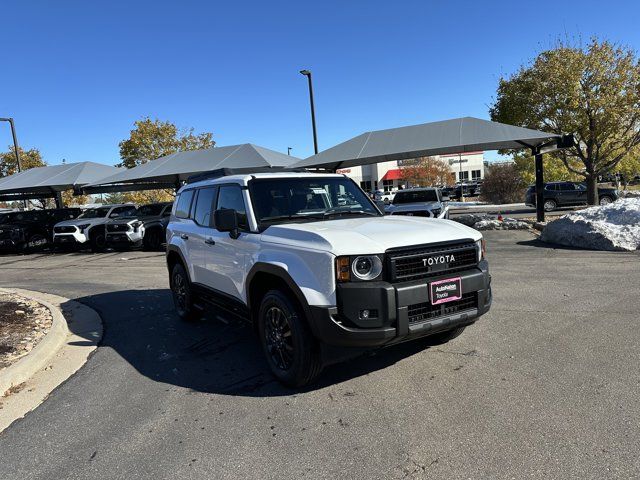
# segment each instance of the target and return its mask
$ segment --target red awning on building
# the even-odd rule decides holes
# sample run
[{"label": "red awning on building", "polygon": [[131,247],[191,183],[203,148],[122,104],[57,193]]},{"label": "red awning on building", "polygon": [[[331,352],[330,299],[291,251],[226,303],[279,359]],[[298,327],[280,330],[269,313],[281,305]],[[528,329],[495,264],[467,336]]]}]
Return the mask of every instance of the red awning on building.
[{"label": "red awning on building", "polygon": [[398,180],[402,178],[401,173],[401,169],[391,169],[393,170],[388,170],[382,178],[383,182],[385,180]]}]

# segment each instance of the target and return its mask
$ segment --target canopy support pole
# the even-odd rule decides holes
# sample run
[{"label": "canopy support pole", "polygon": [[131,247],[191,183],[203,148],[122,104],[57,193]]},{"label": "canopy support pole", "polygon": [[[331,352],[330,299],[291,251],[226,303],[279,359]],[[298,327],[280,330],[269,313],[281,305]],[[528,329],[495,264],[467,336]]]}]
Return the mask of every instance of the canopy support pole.
[{"label": "canopy support pole", "polygon": [[539,147],[535,147],[532,152],[535,158],[535,174],[536,196],[536,214],[538,222],[545,222],[544,199],[544,186],[543,163],[543,155],[541,152]]},{"label": "canopy support pole", "polygon": [[55,194],[55,200],[56,208],[61,209],[59,208],[64,208],[64,206],[62,196],[62,192],[58,191]]}]

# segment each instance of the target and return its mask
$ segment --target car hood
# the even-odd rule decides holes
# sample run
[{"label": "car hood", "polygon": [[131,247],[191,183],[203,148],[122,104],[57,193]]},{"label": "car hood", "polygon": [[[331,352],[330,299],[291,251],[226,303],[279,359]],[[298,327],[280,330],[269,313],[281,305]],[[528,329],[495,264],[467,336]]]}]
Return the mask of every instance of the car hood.
[{"label": "car hood", "polygon": [[108,223],[111,224],[128,224],[136,221],[140,221],[144,223],[154,221],[159,219],[159,216],[132,216],[128,217],[124,217],[110,220]]},{"label": "car hood", "polygon": [[483,237],[478,231],[453,221],[420,217],[392,216],[339,219],[304,223],[295,223],[270,226],[262,234],[262,241],[271,243],[332,252],[337,255],[350,255],[368,253],[382,253],[390,248],[441,242],[451,242],[465,239],[478,240]]},{"label": "car hood", "polygon": [[79,218],[68,220],[63,221],[55,224],[55,226],[75,226],[85,224],[94,225],[98,225],[106,223],[109,219],[105,217],[99,218]]}]

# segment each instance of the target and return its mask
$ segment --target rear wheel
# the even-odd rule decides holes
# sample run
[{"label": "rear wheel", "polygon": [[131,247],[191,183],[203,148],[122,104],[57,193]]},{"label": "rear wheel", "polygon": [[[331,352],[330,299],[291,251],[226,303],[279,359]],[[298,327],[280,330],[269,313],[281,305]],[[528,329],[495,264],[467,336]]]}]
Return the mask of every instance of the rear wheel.
[{"label": "rear wheel", "polygon": [[162,239],[160,235],[161,231],[157,229],[153,229],[145,232],[143,239],[143,248],[146,250],[159,250],[162,243]]},{"label": "rear wheel", "polygon": [[194,307],[193,300],[193,294],[188,275],[182,264],[178,263],[172,269],[170,280],[170,286],[176,311],[181,320],[188,321],[192,321],[197,319],[197,313]]},{"label": "rear wheel", "polygon": [[607,205],[611,203],[613,201],[611,197],[607,196],[601,196],[599,200],[599,205]]},{"label": "rear wheel", "polygon": [[274,376],[282,383],[291,387],[300,387],[311,383],[319,374],[321,370],[321,364],[318,346],[309,329],[301,311],[289,295],[278,290],[271,290],[263,297],[258,314],[258,329],[260,341],[269,366]]},{"label": "rear wheel", "polygon": [[557,203],[553,200],[545,200],[544,203],[544,210],[548,212],[555,210],[557,207]]}]

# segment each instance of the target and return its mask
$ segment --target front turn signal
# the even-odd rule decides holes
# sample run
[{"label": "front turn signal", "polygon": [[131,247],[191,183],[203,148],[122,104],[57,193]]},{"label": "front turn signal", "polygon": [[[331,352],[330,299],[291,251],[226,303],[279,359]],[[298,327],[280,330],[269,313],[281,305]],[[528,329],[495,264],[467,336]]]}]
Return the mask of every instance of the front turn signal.
[{"label": "front turn signal", "polygon": [[348,256],[336,257],[336,277],[337,281],[341,282],[345,282],[350,281],[351,276],[350,273],[350,257]]}]

